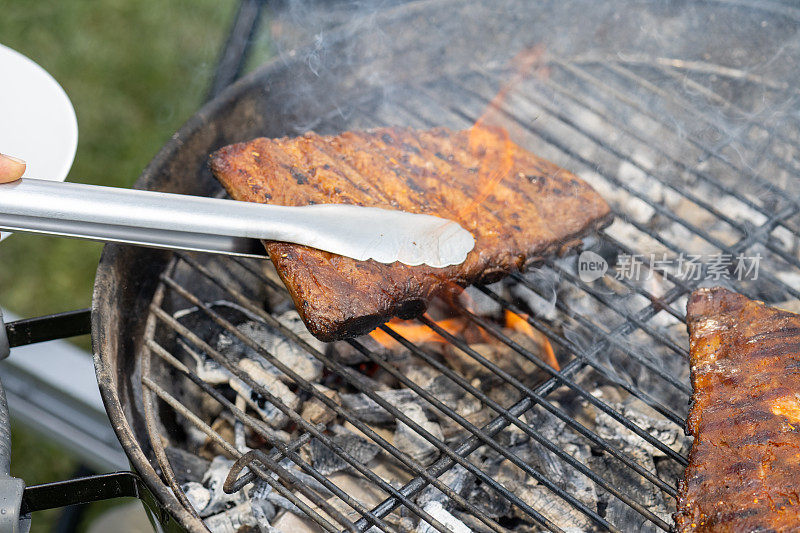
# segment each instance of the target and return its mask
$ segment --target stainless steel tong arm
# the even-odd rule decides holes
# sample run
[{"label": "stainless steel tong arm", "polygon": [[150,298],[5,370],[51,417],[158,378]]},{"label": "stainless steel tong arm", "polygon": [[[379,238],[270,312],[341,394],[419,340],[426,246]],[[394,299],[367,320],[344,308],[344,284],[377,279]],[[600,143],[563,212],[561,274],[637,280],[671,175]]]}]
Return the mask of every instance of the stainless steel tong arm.
[{"label": "stainless steel tong arm", "polygon": [[184,195],[40,180],[26,178],[16,182],[0,185],[0,229],[48,234],[166,248],[205,251],[248,256],[263,254],[254,250],[254,239],[283,241],[306,245],[361,260],[372,259],[386,263],[397,261],[411,265],[425,264],[440,267],[462,263],[475,244],[472,235],[455,222],[437,217],[383,209],[334,204],[290,207]]}]

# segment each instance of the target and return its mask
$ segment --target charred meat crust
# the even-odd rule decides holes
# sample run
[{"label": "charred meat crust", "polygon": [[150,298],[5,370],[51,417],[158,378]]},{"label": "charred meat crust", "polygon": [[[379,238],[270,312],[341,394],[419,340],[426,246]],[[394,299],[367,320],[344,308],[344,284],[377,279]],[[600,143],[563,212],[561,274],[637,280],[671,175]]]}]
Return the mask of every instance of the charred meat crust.
[{"label": "charred meat crust", "polygon": [[722,531],[795,531],[800,529],[800,315],[769,307],[723,288],[698,289],[690,297],[687,308],[687,323],[690,335],[690,359],[693,397],[687,427],[694,440],[684,478],[679,482],[678,511],[675,516],[677,532]]},{"label": "charred meat crust", "polygon": [[[442,128],[424,131],[398,128],[384,128],[365,132],[346,132],[336,136],[320,136],[312,132],[296,138],[258,139],[225,147],[210,156],[211,169],[233,199],[293,206],[326,203],[343,203],[434,214],[455,220],[474,235],[477,244],[463,264],[440,269],[355,260],[303,246],[278,242],[265,242],[265,246],[310,332],[325,342],[364,334],[395,316],[409,318],[421,314],[435,294],[474,283],[494,281],[544,258],[577,246],[582,235],[610,224],[612,217],[609,206],[589,185],[570,173],[503,139],[500,130],[485,132],[478,147],[468,131],[453,132]],[[488,160],[510,162],[504,179],[487,190],[481,174]]]}]

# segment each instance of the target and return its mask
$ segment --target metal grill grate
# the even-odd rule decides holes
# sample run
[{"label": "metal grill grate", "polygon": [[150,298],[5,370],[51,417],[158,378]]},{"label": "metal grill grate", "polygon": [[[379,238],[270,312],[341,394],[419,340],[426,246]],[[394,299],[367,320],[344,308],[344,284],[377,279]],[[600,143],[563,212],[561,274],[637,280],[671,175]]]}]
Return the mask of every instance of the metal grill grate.
[{"label": "metal grill grate", "polygon": [[[550,259],[532,273],[511,275],[507,281],[477,289],[485,301],[522,318],[553,344],[561,369],[554,368],[493,318],[461,302],[457,311],[501,348],[535,366],[537,380],[521,379],[459,335],[424,316],[418,322],[506,391],[502,398],[444,361],[439,349],[413,342],[388,325],[380,328],[408,351],[415,364],[443,377],[451,390],[478,403],[489,417],[479,421],[399,369],[390,358],[360,339],[347,341],[361,362],[351,365],[296,332],[264,306],[286,292],[262,264],[248,260],[176,255],[152,302],[141,363],[141,387],[152,454],[162,475],[182,503],[196,514],[166,448],[180,445],[173,428],[194,427],[235,463],[225,488],[235,492],[258,479],[285,500],[283,505],[326,531],[403,530],[419,528],[419,520],[444,533],[454,519],[477,531],[538,530],[563,531],[570,527],[618,531],[641,527],[668,531],[676,496],[675,484],[686,464],[687,441],[681,438],[690,394],[684,316],[686,297],[702,281],[655,268],[654,260],[693,254],[762,254],[758,280],[728,282],[745,295],[774,303],[799,298],[798,199],[791,191],[799,168],[792,147],[797,145],[798,124],[774,113],[775,105],[796,99],[795,91],[735,70],[665,59],[654,62],[550,59],[545,74],[522,82],[496,109],[520,144],[584,177],[608,199],[617,214],[616,223],[586,244],[613,261],[623,255],[643,254],[643,277],[582,281],[573,258]],[[508,72],[477,71],[419,86],[395,86],[377,110],[352,109],[351,129],[386,125],[470,127],[486,109]],[[323,364],[325,380],[377,404],[391,424],[402,424],[434,453],[428,461],[415,458],[399,448],[384,431],[285,364],[238,326],[249,320],[264,324]],[[221,332],[235,339],[277,369],[292,396],[316,400],[402,474],[394,480],[344,447],[327,424],[315,424],[239,365],[212,342]],[[366,370],[379,372],[444,425],[458,429],[446,437],[390,399]],[[320,471],[310,450],[319,445],[347,465],[348,476],[379,496],[376,502],[363,503],[341,479]],[[195,361],[206,358],[255,392],[243,403],[217,382],[201,380]],[[258,401],[287,420],[277,429],[259,417]],[[226,413],[234,429],[232,437],[212,427],[211,413]],[[432,486],[442,492],[444,507],[429,506],[418,497]],[[729,95],[757,93],[769,114]],[[263,451],[252,452],[242,444],[245,431],[263,441]],[[471,481],[471,492],[455,486],[456,471]],[[546,313],[536,303],[550,304]]]}]

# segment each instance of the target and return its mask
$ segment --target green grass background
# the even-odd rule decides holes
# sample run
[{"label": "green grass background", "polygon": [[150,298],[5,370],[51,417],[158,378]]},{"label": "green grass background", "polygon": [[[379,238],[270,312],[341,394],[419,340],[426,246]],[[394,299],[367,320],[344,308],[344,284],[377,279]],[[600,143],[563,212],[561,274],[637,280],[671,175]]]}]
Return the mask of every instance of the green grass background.
[{"label": "green grass background", "polygon": [[[74,105],[79,123],[79,146],[69,181],[128,187],[174,131],[198,108],[204,97],[235,6],[233,0],[107,0],[103,1],[75,0],[64,2],[16,0],[4,3],[0,13],[0,41],[37,61],[61,83]],[[20,315],[31,316],[89,306],[92,283],[101,248],[100,244],[37,236],[15,235],[0,247],[0,303]]]},{"label": "green grass background", "polygon": [[[73,0],[58,2],[42,0],[0,0],[0,42],[25,54],[47,69],[62,85],[75,106],[79,127],[79,146],[69,181],[126,187],[131,186],[145,166],[170,136],[201,105],[212,77],[215,65],[236,7],[236,0]],[[88,307],[101,245],[81,241],[18,234],[0,244],[0,305],[24,317]],[[30,484],[66,479],[72,476],[77,465],[74,458],[19,426],[14,426],[12,472]],[[33,531],[51,531],[58,512],[41,512],[33,515]],[[0,83],[13,83],[3,79],[0,72]],[[77,341],[87,347],[87,339]],[[102,505],[89,512],[94,515]]]}]

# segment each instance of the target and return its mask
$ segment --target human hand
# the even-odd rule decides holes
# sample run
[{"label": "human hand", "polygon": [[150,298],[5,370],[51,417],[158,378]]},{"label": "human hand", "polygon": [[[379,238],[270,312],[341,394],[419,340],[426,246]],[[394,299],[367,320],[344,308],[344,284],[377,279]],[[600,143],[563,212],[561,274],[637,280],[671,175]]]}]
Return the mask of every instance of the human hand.
[{"label": "human hand", "polygon": [[4,183],[14,181],[21,178],[26,168],[26,163],[20,159],[0,153],[0,183]]}]

